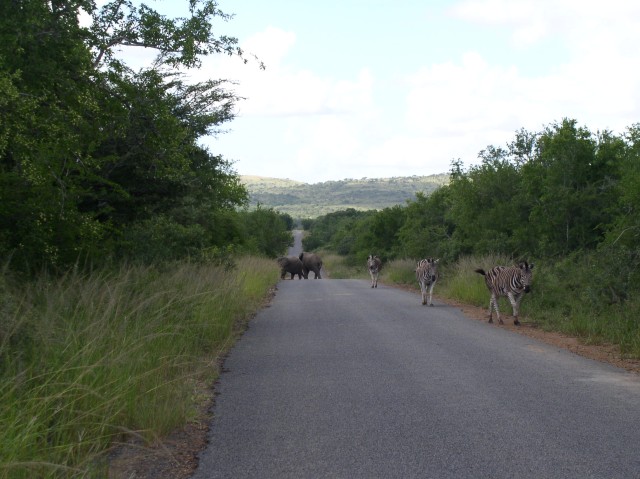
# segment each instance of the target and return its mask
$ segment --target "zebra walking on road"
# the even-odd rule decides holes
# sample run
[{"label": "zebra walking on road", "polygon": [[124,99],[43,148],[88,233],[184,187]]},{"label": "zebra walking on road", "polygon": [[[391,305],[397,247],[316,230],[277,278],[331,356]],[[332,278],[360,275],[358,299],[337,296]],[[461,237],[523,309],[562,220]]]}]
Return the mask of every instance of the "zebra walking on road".
[{"label": "zebra walking on road", "polygon": [[[416,277],[421,289],[422,299],[422,305],[428,304],[433,307],[432,298],[432,293],[434,286],[438,279],[437,263],[439,262],[439,259],[429,258],[419,260],[416,270]],[[429,299],[427,304],[427,287],[428,289]]]},{"label": "zebra walking on road", "polygon": [[367,266],[371,277],[371,288],[377,288],[378,279],[382,264],[381,260],[378,256],[374,255],[369,255],[367,262]]},{"label": "zebra walking on road", "polygon": [[491,294],[489,309],[489,323],[493,323],[492,314],[493,307],[495,309],[499,324],[504,324],[500,316],[498,306],[498,297],[503,296],[508,297],[513,309],[514,322],[515,326],[520,324],[518,318],[520,303],[525,293],[530,292],[530,287],[532,279],[532,270],[535,264],[524,261],[513,267],[497,266],[486,272],[482,269],[477,269],[474,271],[485,276],[485,283]]}]

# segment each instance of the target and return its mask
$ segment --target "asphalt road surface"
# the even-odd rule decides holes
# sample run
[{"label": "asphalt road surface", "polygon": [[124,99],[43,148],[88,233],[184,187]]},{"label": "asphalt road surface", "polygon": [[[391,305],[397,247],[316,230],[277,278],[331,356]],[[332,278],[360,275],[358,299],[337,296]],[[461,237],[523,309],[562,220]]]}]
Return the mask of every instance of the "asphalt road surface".
[{"label": "asphalt road surface", "polygon": [[434,307],[421,306],[419,294],[382,286],[372,290],[368,280],[280,280],[274,301],[256,316],[227,359],[219,383],[208,449],[201,454],[197,478],[640,478],[640,382],[638,376],[479,321],[467,319],[458,309],[436,302]]}]

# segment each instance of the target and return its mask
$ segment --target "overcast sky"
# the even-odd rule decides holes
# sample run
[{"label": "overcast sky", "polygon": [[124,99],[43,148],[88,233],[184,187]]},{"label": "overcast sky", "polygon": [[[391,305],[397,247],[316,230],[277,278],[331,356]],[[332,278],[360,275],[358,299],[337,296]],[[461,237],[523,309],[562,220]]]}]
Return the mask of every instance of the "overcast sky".
[{"label": "overcast sky", "polygon": [[213,151],[233,161],[238,174],[288,178],[311,183],[349,178],[376,178],[447,173],[453,159],[461,159],[466,166],[477,162],[477,153],[488,145],[503,146],[514,138],[516,130],[540,131],[543,127],[570,117],[592,131],[607,129],[619,133],[640,120],[640,1],[631,0],[322,0],[219,0],[220,9],[236,18],[220,25],[220,31],[238,38],[243,49],[256,54],[268,67],[262,72],[255,62],[244,65],[237,58],[207,58],[197,76],[232,79],[239,82],[236,92],[247,99],[238,104],[236,119],[227,125],[228,133],[202,141]]}]

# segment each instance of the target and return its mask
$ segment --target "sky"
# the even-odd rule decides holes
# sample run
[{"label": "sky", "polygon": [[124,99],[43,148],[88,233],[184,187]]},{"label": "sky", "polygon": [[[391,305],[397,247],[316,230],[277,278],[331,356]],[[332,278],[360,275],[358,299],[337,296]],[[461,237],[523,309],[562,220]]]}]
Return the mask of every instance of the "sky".
[{"label": "sky", "polygon": [[568,117],[593,132],[607,130],[620,134],[640,120],[640,2],[632,0],[295,0],[219,0],[219,8],[235,17],[228,22],[218,22],[219,33],[237,37],[243,50],[256,55],[267,67],[262,71],[255,60],[245,64],[237,58],[220,56],[205,58],[199,71],[189,73],[195,80],[224,78],[237,82],[232,89],[244,99],[237,104],[235,120],[223,126],[226,133],[200,140],[213,154],[223,154],[238,174],[285,178],[311,183],[345,179],[380,178],[447,173],[453,160],[461,160],[466,167],[478,163],[478,153],[489,145],[506,146],[521,128],[535,133]]}]

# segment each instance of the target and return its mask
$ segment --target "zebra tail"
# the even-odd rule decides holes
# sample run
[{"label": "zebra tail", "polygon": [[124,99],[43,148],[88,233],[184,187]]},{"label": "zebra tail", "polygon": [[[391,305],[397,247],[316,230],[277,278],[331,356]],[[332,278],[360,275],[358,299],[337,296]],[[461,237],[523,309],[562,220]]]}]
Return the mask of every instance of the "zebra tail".
[{"label": "zebra tail", "polygon": [[480,269],[473,270],[475,271],[475,272],[480,274],[484,276],[486,275],[485,271],[484,270],[480,268]]}]

